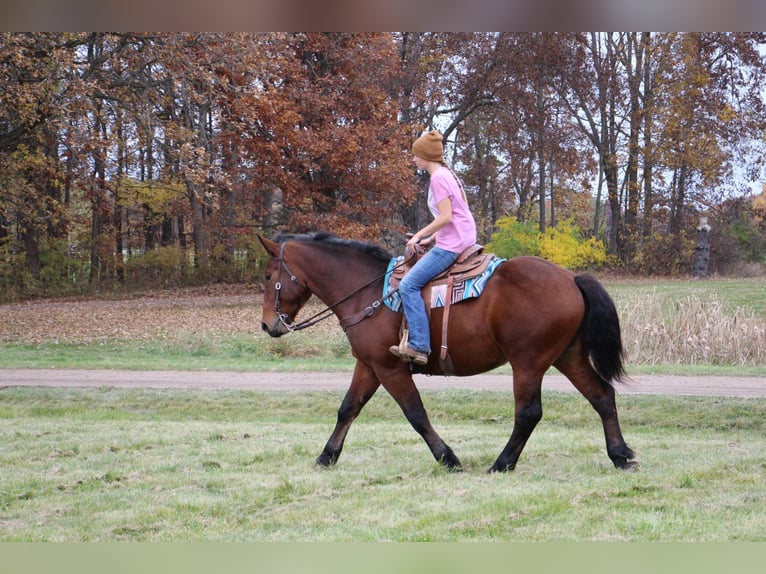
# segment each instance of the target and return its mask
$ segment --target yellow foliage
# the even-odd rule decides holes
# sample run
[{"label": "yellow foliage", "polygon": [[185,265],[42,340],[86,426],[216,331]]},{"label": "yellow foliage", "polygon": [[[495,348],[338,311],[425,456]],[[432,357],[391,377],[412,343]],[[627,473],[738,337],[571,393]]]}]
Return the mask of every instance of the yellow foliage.
[{"label": "yellow foliage", "polygon": [[571,269],[580,269],[605,264],[607,255],[604,243],[595,238],[583,238],[578,227],[570,220],[560,222],[557,226],[539,235],[539,246],[541,255],[545,258],[564,267]]},{"label": "yellow foliage", "polygon": [[505,217],[496,222],[497,231],[492,235],[491,242],[485,246],[487,250],[501,257],[513,257],[521,255],[539,255],[557,264],[570,269],[581,269],[602,265],[608,260],[604,243],[595,238],[585,238],[572,220],[565,220],[543,233],[539,233],[534,224],[518,222],[514,217]]},{"label": "yellow foliage", "polygon": [[718,112],[718,119],[724,123],[728,123],[732,121],[737,118],[737,113],[731,105],[725,104]]},{"label": "yellow foliage", "polygon": [[537,229],[533,224],[519,222],[513,215],[496,220],[496,230],[492,235],[491,240],[486,246],[486,251],[494,253],[500,257],[508,258],[525,255],[540,255]]}]

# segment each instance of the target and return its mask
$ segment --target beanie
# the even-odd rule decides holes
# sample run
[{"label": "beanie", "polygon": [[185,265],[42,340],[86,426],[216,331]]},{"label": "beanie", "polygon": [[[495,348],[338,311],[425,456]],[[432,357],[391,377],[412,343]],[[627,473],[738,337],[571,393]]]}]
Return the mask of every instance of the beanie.
[{"label": "beanie", "polygon": [[434,130],[431,130],[417,139],[412,146],[412,150],[413,154],[427,161],[439,162],[443,162],[443,146],[442,142],[443,138],[442,134]]}]

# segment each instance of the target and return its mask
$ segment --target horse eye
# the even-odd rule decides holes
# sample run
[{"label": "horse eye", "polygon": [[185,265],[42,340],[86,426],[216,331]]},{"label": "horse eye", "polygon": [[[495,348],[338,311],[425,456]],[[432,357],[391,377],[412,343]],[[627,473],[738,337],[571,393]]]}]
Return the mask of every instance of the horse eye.
[{"label": "horse eye", "polygon": [[269,273],[265,275],[265,279],[266,281],[270,281],[271,279],[272,274],[270,273]]}]

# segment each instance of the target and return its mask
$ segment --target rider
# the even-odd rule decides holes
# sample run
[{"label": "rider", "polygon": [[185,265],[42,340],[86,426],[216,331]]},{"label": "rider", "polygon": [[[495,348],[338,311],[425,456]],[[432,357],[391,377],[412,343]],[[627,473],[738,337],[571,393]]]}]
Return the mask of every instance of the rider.
[{"label": "rider", "polygon": [[409,327],[409,341],[403,358],[398,345],[389,347],[391,353],[401,358],[409,359],[420,365],[426,365],[430,351],[430,333],[429,322],[421,291],[428,282],[451,266],[462,252],[476,243],[477,236],[476,225],[468,204],[464,188],[452,170],[446,164],[443,157],[443,135],[432,129],[414,141],[412,146],[413,158],[416,168],[429,172],[428,205],[435,219],[410,237],[407,243],[409,249],[414,250],[415,246],[433,246],[412,268],[401,281],[399,290]]}]

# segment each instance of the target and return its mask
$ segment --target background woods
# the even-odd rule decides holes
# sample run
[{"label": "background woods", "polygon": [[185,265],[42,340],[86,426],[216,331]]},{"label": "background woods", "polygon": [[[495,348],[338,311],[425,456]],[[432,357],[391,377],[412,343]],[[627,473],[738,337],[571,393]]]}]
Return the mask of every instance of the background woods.
[{"label": "background woods", "polygon": [[711,223],[710,271],[728,273],[764,263],[766,243],[765,200],[751,191],[750,181],[760,181],[764,145],[763,34],[727,33],[320,34],[316,33],[230,34],[2,33],[0,37],[0,295],[4,299],[105,288],[251,280],[258,277],[260,251],[253,245],[253,231],[328,229],[345,236],[370,239],[398,250],[405,232],[421,225],[428,215],[409,151],[411,140],[429,127],[439,128],[448,140],[448,158],[465,181],[484,241],[500,245],[514,229],[573,231],[592,241],[602,240],[611,266],[645,274],[687,272],[691,265],[700,214]]}]

